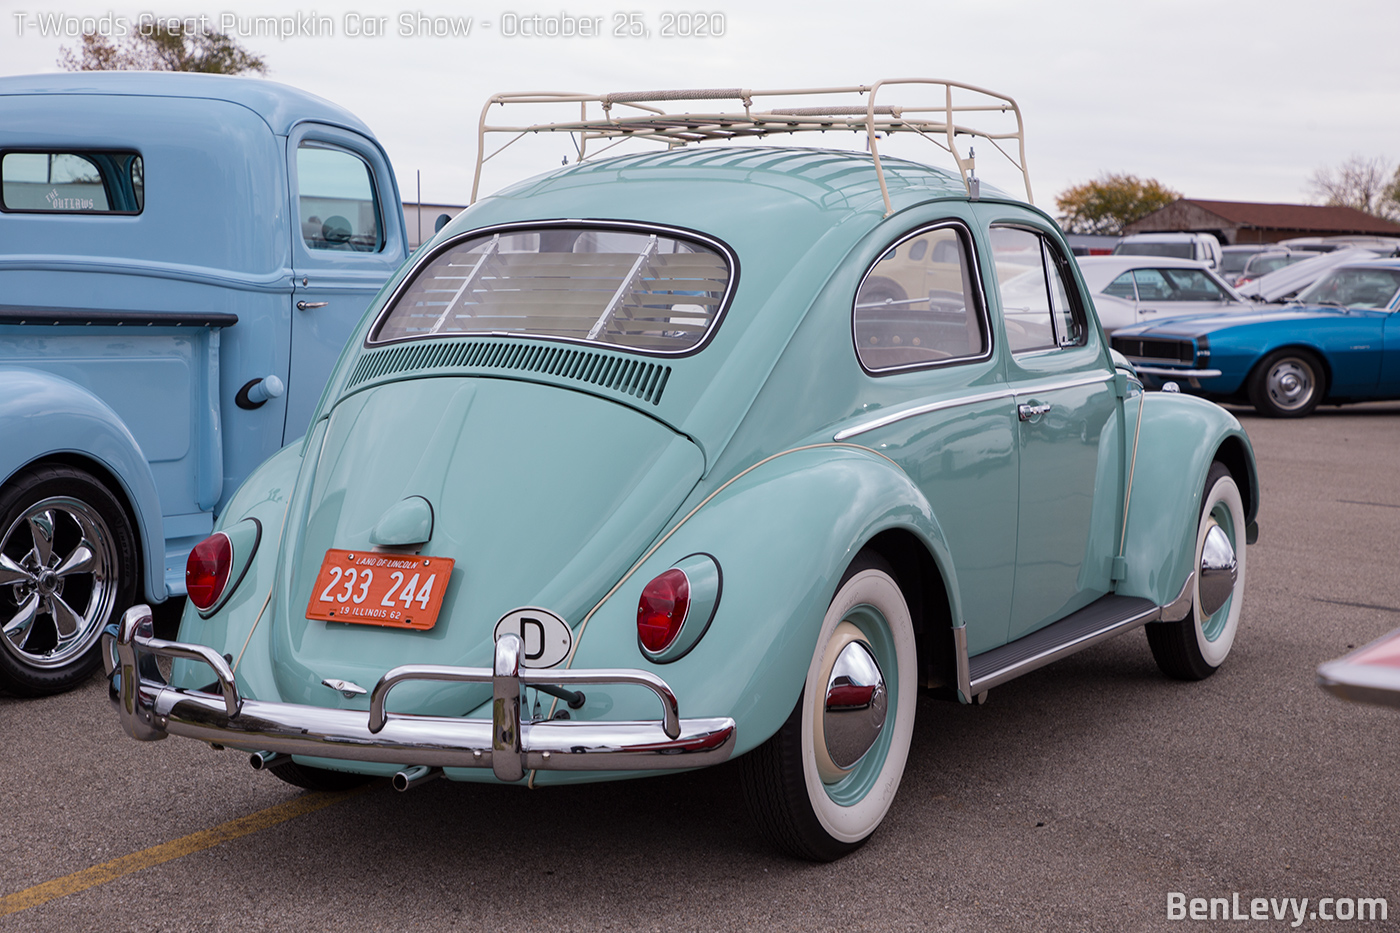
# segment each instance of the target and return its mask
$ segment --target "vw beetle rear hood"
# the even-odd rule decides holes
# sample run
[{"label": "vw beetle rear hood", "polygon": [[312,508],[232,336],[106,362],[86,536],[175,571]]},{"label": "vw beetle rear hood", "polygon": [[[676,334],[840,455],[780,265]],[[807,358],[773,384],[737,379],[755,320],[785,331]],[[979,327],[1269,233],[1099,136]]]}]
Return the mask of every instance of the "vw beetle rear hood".
[{"label": "vw beetle rear hood", "polygon": [[[364,708],[365,697],[346,699],[320,682],[331,677],[370,688],[386,670],[409,663],[491,667],[494,623],[512,609],[527,606],[547,608],[575,627],[660,531],[700,478],[704,457],[690,440],[642,413],[595,396],[550,386],[489,378],[428,378],[387,383],[341,399],[308,448],[284,539],[272,647],[275,674],[282,700],[323,706]],[[435,627],[422,632],[373,625],[311,621],[305,614],[326,549],[370,550],[370,532],[390,508],[414,495],[431,502],[434,526],[422,555],[454,558],[456,563]],[[464,714],[489,698],[490,686],[413,683],[396,688],[389,706],[395,711]]]}]

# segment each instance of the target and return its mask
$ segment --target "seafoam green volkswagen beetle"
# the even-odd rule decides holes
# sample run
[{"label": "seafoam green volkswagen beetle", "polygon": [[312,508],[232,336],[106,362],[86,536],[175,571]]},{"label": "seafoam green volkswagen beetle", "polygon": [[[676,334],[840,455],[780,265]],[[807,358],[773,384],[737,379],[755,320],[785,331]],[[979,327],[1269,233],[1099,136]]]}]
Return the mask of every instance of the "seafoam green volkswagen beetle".
[{"label": "seafoam green volkswagen beetle", "polygon": [[[982,133],[1025,174],[1015,102],[965,86],[906,81],[852,89],[855,105],[763,106],[764,92],[733,90],[591,96],[498,96],[489,108],[564,101],[582,120],[483,126],[483,131],[572,133],[581,161],[478,201],[422,248],[372,305],[331,379],[308,434],[251,475],[188,564],[189,605],[177,641],[155,639],[145,607],[133,608],[110,635],[113,694],[126,732],[147,741],[174,734],[251,752],[253,765],[303,787],[335,788],[379,774],[403,790],[431,778],[547,785],[697,768],[739,756],[755,821],[776,844],[799,857],[831,860],[862,844],[880,825],[901,783],[920,691],[974,704],[992,687],[1105,638],[1145,625],[1152,653],[1168,676],[1199,680],[1222,664],[1235,636],[1259,493],[1251,444],[1235,419],[1211,403],[1177,394],[1145,395],[1127,363],[1111,353],[1059,228],[1042,211],[980,183],[959,136]],[[682,143],[811,130],[866,134],[869,152]],[[879,156],[886,135],[911,129],[946,145],[956,172]],[[663,151],[593,159],[587,144],[628,136],[665,143]],[[1014,120],[1010,132],[969,128],[979,113]],[[156,657],[175,658],[167,681]]]}]

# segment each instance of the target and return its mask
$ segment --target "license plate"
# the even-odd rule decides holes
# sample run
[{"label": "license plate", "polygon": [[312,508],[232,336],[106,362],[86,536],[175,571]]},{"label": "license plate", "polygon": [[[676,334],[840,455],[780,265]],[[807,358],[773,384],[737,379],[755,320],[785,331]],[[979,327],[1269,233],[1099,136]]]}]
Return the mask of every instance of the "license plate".
[{"label": "license plate", "polygon": [[454,559],[332,549],[327,551],[316,580],[306,614],[308,619],[423,630],[431,629],[435,624],[454,564]]}]

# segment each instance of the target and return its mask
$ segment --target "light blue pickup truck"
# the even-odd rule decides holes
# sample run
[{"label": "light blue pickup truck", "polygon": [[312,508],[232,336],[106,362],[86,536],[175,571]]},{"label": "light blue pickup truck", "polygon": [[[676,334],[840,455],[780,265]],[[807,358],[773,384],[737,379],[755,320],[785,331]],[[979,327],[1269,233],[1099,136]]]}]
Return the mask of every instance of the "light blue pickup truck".
[{"label": "light blue pickup truck", "polygon": [[186,555],[210,531],[222,506],[252,468],[304,432],[343,346],[372,298],[408,254],[397,184],[384,151],[361,120],[325,100],[267,81],[187,74],[82,73],[0,78],[0,632],[0,692],[32,696],[70,688],[98,666],[99,635],[130,603],[184,595]]}]

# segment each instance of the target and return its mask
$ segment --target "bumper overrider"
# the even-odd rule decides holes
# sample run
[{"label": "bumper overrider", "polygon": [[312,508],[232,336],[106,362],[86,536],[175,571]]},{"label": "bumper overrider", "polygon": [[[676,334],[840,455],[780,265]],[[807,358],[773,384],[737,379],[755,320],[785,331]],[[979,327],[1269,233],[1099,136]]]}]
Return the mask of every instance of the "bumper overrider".
[{"label": "bumper overrider", "polygon": [[[524,647],[519,635],[505,633],[496,641],[493,669],[408,664],[388,671],[370,692],[370,710],[365,712],[257,700],[240,696],[229,661],[208,646],[155,639],[150,608],[139,604],[125,613],[115,631],[103,635],[112,695],[124,731],[136,740],[149,741],[176,735],[252,751],[256,768],[292,755],[402,765],[416,776],[437,768],[490,768],[499,781],[519,781],[528,770],[593,771],[677,770],[717,764],[729,758],[735,746],[735,724],[732,717],[681,719],[673,692],[661,677],[637,669],[552,670],[523,668]],[[572,687],[585,684],[642,686],[658,696],[662,717],[654,721],[522,720],[521,688],[532,685]],[[493,684],[492,720],[388,713],[385,708],[386,697],[396,684],[411,680]],[[162,678],[155,662],[158,657],[201,662],[213,670],[218,693],[172,687]]]}]

